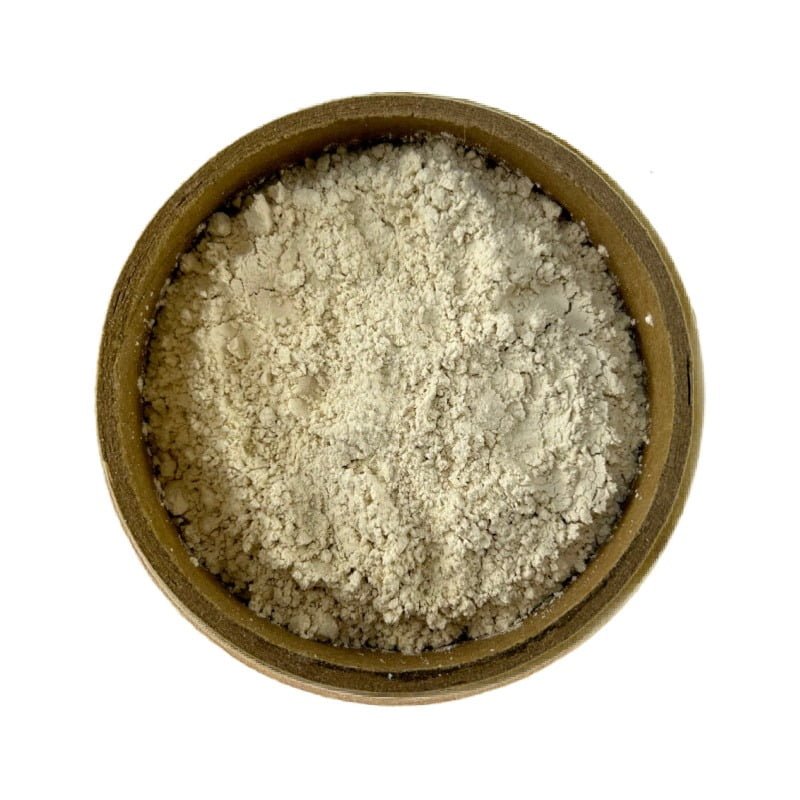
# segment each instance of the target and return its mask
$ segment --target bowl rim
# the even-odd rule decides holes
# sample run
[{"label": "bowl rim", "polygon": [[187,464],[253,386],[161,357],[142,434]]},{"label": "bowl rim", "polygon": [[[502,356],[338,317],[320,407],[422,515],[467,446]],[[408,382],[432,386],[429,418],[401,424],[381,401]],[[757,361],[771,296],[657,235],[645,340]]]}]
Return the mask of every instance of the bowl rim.
[{"label": "bowl rim", "polygon": [[[595,632],[631,595],[664,547],[683,508],[698,457],[703,411],[702,366],[694,316],[672,260],[649,222],[613,180],[572,147],[537,126],[506,113],[468,101],[412,93],[365,95],[328,102],[282,117],[244,136],[205,163],[167,200],[139,238],[117,281],[108,309],[99,354],[96,391],[98,436],[105,477],[121,523],[149,574],[182,613],[207,636],[247,665],[295,686],[344,699],[385,704],[416,703],[452,699],[511,682],[544,666]],[[397,138],[397,130],[447,131],[515,165],[514,152],[542,160],[563,182],[560,191],[576,191],[614,219],[620,235],[619,253],[628,247],[652,273],[664,323],[650,335],[664,338],[652,347],[668,355],[672,368],[670,433],[653,495],[641,503],[638,524],[620,524],[604,551],[554,602],[508,633],[416,656],[341,648],[304,640],[256,616],[207,574],[192,565],[164,511],[153,509],[152,473],[147,484],[142,475],[141,416],[137,442],[133,407],[138,401],[134,360],[145,352],[148,319],[142,308],[154,306],[154,278],[171,271],[192,230],[228,198],[253,182],[253,164],[265,159],[265,153],[311,137],[318,143],[331,134],[330,144],[346,143],[333,134],[343,129],[368,142],[383,125],[387,137]],[[537,179],[563,205],[560,193]],[[650,397],[665,407],[659,393]]]}]

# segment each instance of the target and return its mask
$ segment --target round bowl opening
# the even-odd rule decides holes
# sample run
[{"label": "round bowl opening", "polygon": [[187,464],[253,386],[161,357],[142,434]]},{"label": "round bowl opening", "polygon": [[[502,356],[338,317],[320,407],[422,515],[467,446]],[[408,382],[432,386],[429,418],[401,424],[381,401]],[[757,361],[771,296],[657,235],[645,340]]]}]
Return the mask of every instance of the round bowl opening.
[{"label": "round bowl opening", "polygon": [[[416,95],[374,95],[329,103],[280,119],[247,135],[210,160],[167,201],[139,239],[117,283],[107,315],[98,369],[97,410],[101,450],[109,486],[125,529],[152,577],[189,619],[221,646],[254,668],[304,688],[352,699],[390,703],[448,699],[504,683],[543,666],[594,631],[634,589],[665,543],[682,508],[698,451],[702,406],[699,352],[691,310],[669,256],[644,217],[609,178],[576,151],[543,130],[506,114],[464,101]],[[143,439],[139,385],[152,318],[163,285],[203,221],[235,195],[265,177],[338,144],[353,145],[443,131],[524,173],[577,219],[584,221],[594,242],[605,246],[628,311],[636,321],[642,355],[647,371],[651,431],[637,484],[614,532],[586,569],[550,604],[507,633],[413,656],[391,652],[345,649],[303,639],[254,614],[205,570],[195,567],[157,496]]]}]

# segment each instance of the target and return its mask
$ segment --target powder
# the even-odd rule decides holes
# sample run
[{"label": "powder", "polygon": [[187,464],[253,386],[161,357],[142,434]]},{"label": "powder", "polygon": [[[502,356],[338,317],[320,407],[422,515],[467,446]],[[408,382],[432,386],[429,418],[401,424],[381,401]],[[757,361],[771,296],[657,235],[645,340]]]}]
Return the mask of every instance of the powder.
[{"label": "powder", "polygon": [[643,371],[628,317],[604,259],[605,251],[592,245],[585,230],[528,180],[445,137],[430,137],[420,141],[329,153],[290,170],[211,217],[164,291],[150,345],[143,390],[145,426],[159,491],[195,561],[220,578],[256,612],[302,636],[346,646],[365,646],[413,653],[507,630],[563,588],[608,538],[637,473],[648,420]]}]

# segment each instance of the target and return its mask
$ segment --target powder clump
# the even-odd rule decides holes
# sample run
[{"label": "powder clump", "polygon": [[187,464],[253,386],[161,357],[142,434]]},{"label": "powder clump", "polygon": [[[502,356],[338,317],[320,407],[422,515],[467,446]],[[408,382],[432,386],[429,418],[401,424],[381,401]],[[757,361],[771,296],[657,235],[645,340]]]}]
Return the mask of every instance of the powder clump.
[{"label": "powder clump", "polygon": [[153,333],[143,388],[148,442],[164,504],[176,520],[192,558],[218,576],[256,612],[302,636],[346,646],[367,646],[411,653],[509,629],[580,572],[612,529],[636,475],[648,420],[643,371],[628,318],[600,250],[531,181],[442,136],[422,141],[332,153],[283,172],[278,179],[239,199],[239,209],[215,213],[165,289]]}]

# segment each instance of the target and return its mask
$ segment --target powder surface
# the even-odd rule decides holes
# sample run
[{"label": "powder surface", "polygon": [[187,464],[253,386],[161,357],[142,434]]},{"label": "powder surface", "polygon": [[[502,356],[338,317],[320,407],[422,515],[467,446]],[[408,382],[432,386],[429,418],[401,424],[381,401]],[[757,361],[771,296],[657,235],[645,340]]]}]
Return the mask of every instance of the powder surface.
[{"label": "powder surface", "polygon": [[238,209],[214,214],[164,293],[153,332],[143,388],[146,433],[162,498],[196,562],[222,578],[253,610],[300,635],[337,644],[416,652],[509,629],[579,573],[610,533],[635,478],[648,421],[643,372],[632,330],[602,253],[575,222],[527,179],[441,136],[419,142],[332,153],[282,173],[279,179],[237,201]]}]

